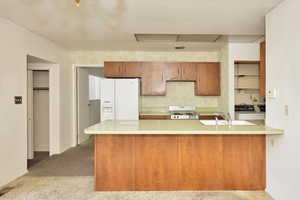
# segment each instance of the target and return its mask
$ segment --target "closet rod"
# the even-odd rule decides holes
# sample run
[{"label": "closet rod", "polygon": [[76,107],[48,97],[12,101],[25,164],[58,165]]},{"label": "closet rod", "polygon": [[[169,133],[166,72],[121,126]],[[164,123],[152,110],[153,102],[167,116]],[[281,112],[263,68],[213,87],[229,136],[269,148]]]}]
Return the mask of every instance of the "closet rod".
[{"label": "closet rod", "polygon": [[49,88],[47,87],[37,87],[33,88],[33,90],[49,90]]}]

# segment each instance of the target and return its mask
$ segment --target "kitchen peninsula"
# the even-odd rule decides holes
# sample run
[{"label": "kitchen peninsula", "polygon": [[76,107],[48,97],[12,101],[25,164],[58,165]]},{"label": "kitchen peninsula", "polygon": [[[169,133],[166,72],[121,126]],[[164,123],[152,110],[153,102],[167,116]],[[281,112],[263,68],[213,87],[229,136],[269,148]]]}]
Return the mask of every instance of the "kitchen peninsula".
[{"label": "kitchen peninsula", "polygon": [[168,190],[264,190],[266,185],[266,143],[265,139],[266,135],[283,134],[283,131],[259,125],[249,126],[205,126],[198,120],[143,120],[123,121],[113,120],[100,123],[86,129],[84,133],[95,135],[95,190],[100,191],[142,191],[151,190],[155,191]]}]

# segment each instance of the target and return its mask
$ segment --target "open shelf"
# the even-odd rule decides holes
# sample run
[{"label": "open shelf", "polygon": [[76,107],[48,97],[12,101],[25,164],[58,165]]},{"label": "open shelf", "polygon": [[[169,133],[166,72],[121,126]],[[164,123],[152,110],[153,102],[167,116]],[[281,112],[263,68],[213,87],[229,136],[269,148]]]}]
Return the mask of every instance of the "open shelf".
[{"label": "open shelf", "polygon": [[259,77],[259,75],[248,75],[244,74],[246,75],[235,75],[235,77]]},{"label": "open shelf", "polygon": [[235,90],[259,90],[259,88],[235,88]]}]

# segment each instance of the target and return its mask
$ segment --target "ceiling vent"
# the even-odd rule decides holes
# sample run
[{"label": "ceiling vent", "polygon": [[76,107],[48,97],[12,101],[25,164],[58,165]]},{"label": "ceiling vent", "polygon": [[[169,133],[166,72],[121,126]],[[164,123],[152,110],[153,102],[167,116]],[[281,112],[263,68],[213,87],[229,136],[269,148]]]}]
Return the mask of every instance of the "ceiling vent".
[{"label": "ceiling vent", "polygon": [[135,34],[136,41],[139,42],[216,42],[221,36],[222,35],[206,34]]}]

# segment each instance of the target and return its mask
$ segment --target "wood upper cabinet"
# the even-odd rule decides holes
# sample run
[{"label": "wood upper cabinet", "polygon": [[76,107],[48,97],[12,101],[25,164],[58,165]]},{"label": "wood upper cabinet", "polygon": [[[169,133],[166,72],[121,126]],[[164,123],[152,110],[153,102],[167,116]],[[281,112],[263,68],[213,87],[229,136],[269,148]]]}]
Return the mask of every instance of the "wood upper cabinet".
[{"label": "wood upper cabinet", "polygon": [[265,96],[266,90],[266,44],[267,43],[263,42],[261,43],[260,44],[260,58],[259,75],[259,84],[260,92],[260,96]]},{"label": "wood upper cabinet", "polygon": [[180,63],[165,63],[166,65],[166,79],[169,81],[177,81],[181,80],[181,67]]},{"label": "wood upper cabinet", "polygon": [[194,63],[185,62],[181,63],[177,62],[179,63],[166,63],[166,79],[169,81],[195,81],[196,79],[197,70],[196,69],[196,64]]},{"label": "wood upper cabinet", "polygon": [[104,66],[104,76],[110,78],[115,78],[113,77],[120,78],[137,78],[141,77],[141,62],[105,62]]},{"label": "wood upper cabinet", "polygon": [[189,62],[105,62],[104,71],[104,76],[108,78],[141,78],[141,95],[146,96],[162,96],[166,95],[166,81],[196,81],[195,88],[195,95],[202,96],[220,96],[220,63],[206,62],[201,63]]},{"label": "wood upper cabinet", "polygon": [[142,75],[142,63],[140,62],[124,62],[123,69],[123,77],[132,78],[140,78]]},{"label": "wood upper cabinet", "polygon": [[197,66],[197,77],[195,91],[195,95],[202,96],[220,96],[220,63],[207,62],[205,63],[198,63]]},{"label": "wood upper cabinet", "polygon": [[104,76],[110,78],[119,77],[123,77],[123,72],[122,74],[123,70],[124,62],[105,62],[104,65]]},{"label": "wood upper cabinet", "polygon": [[196,63],[192,63],[186,62],[180,64],[181,68],[181,77],[182,75],[181,80],[184,81],[195,81],[197,78],[197,67]]},{"label": "wood upper cabinet", "polygon": [[166,88],[165,69],[165,63],[157,62],[144,62],[142,65],[142,79],[141,86],[142,90],[141,91],[141,95],[146,96],[162,96],[166,94]]}]

